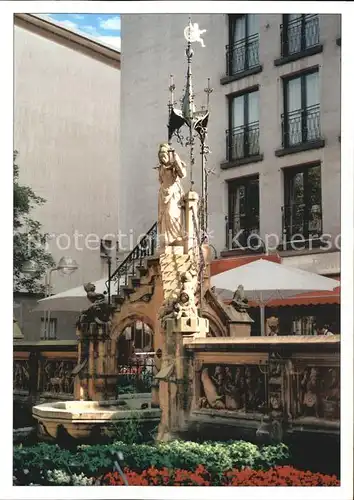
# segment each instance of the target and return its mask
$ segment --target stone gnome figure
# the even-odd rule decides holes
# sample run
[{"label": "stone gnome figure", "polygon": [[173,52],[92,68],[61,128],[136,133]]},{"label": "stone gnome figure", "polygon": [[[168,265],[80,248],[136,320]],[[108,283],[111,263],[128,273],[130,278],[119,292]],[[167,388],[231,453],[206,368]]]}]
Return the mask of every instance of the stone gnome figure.
[{"label": "stone gnome figure", "polygon": [[177,153],[167,144],[161,144],[158,153],[159,165],[154,168],[158,169],[160,186],[158,198],[158,230],[161,246],[182,244],[183,236],[183,229],[181,204],[184,194],[180,180],[186,176],[186,165],[179,157]]}]

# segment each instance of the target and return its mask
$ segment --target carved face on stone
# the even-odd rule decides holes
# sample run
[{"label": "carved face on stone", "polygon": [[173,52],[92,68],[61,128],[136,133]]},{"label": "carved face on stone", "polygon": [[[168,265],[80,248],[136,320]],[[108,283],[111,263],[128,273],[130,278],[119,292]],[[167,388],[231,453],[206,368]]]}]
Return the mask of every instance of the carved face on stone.
[{"label": "carved face on stone", "polygon": [[217,376],[222,373],[222,369],[221,366],[217,366],[216,365],[215,370],[214,376]]},{"label": "carved face on stone", "polygon": [[163,145],[165,144],[161,145],[158,154],[158,158],[161,164],[165,165],[169,165],[168,164],[170,160],[169,153],[168,149],[169,151],[168,145]]},{"label": "carved face on stone", "polygon": [[180,302],[185,305],[188,304],[189,300],[189,295],[185,292],[181,292],[180,297]]}]

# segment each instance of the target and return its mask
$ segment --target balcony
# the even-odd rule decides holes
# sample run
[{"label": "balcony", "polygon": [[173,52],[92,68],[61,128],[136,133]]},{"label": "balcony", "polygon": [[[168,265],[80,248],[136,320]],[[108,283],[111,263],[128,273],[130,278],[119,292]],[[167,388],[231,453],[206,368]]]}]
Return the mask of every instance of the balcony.
[{"label": "balcony", "polygon": [[305,248],[319,247],[322,243],[320,239],[323,233],[322,226],[322,212],[321,203],[317,204],[307,205],[303,203],[292,203],[294,204],[282,206],[282,226],[283,240],[281,246],[282,250],[301,250]]},{"label": "balcony", "polygon": [[226,130],[226,154],[227,162],[220,164],[223,169],[255,162],[260,161],[264,158],[260,154],[259,141],[259,121]]},{"label": "balcony", "polygon": [[317,149],[324,146],[324,141],[321,137],[320,118],[320,105],[318,104],[309,107],[282,114],[281,118],[282,126],[282,149],[275,152],[275,156],[283,156],[288,154],[311,149]]},{"label": "balcony", "polygon": [[242,253],[246,251],[250,251],[254,252],[259,251],[263,251],[263,246],[259,236],[259,211],[254,209],[249,214],[239,213],[233,215],[225,218],[226,228],[226,247],[228,251],[234,250],[238,250]]},{"label": "balcony", "polygon": [[253,35],[226,46],[226,77],[221,80],[221,84],[240,79],[253,74],[259,73],[262,69],[259,62],[259,34]]},{"label": "balcony", "polygon": [[313,55],[322,51],[324,47],[320,44],[319,29],[319,18],[317,14],[312,15],[303,15],[302,17],[281,25],[281,58],[275,61],[275,65],[277,66],[305,57]]}]

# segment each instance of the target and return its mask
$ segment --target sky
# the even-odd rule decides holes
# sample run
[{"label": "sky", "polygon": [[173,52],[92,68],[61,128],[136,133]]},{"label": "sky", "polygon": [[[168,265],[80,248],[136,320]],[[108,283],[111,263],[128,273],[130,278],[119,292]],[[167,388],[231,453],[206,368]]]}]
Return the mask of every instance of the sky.
[{"label": "sky", "polygon": [[88,36],[95,39],[99,42],[109,46],[120,51],[121,45],[121,19],[119,14],[71,14],[46,14],[41,16],[50,20],[52,20],[75,32]]}]

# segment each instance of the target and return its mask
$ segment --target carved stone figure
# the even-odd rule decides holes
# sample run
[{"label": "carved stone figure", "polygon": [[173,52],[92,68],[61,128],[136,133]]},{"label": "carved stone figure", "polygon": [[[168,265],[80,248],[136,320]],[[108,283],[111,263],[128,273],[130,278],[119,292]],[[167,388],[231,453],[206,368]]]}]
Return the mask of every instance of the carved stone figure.
[{"label": "carved stone figure", "polygon": [[86,290],[88,300],[93,304],[86,310],[82,312],[77,323],[77,327],[80,329],[84,323],[90,324],[94,323],[98,325],[103,325],[109,323],[111,315],[114,309],[113,305],[109,305],[104,294],[98,293],[95,292],[95,285],[92,283],[88,283],[84,285],[85,292]]},{"label": "carved stone figure", "polygon": [[163,305],[159,314],[159,318],[161,321],[162,327],[165,328],[167,319],[173,319],[177,320],[183,317],[188,317],[190,318],[198,316],[198,311],[195,302],[195,280],[191,273],[187,272],[181,275],[181,290],[177,298],[169,300]]},{"label": "carved stone figure", "polygon": [[236,399],[236,393],[237,391],[236,386],[233,379],[232,373],[229,367],[225,367],[225,380],[224,384],[225,398],[225,403],[226,409],[230,410],[234,410],[239,409],[238,401]]},{"label": "carved stone figure", "polygon": [[177,300],[178,299],[169,299],[171,300],[167,300],[161,308],[159,314],[159,320],[161,321],[161,325],[164,330],[166,327],[166,321],[169,319],[173,319],[177,320],[180,317],[181,313],[181,307]]},{"label": "carved stone figure", "polygon": [[338,368],[330,368],[328,371],[327,383],[325,388],[323,402],[323,414],[324,418],[332,420],[333,419],[340,419],[340,390]]},{"label": "carved stone figure", "polygon": [[310,371],[308,370],[305,371],[301,384],[303,391],[303,412],[304,416],[312,416],[319,417],[319,386],[317,368],[311,368]]},{"label": "carved stone figure", "polygon": [[267,334],[269,336],[277,336],[279,333],[279,319],[273,315],[266,320],[266,324]]},{"label": "carved stone figure", "polygon": [[236,311],[241,312],[241,313],[246,312],[249,307],[248,303],[248,299],[246,298],[243,285],[239,285],[233,296],[233,298],[231,304],[236,310]]},{"label": "carved stone figure", "polygon": [[83,285],[87,295],[88,300],[92,303],[95,303],[105,301],[105,295],[103,294],[97,293],[95,292],[96,286],[92,283],[87,283]]},{"label": "carved stone figure", "polygon": [[208,372],[208,368],[203,368],[201,374],[201,381],[204,389],[205,397],[206,401],[201,400],[200,403],[205,405],[207,400],[209,407],[219,409],[224,409],[225,405],[222,400],[222,396],[219,395],[212,381],[209,376]]},{"label": "carved stone figure", "polygon": [[189,271],[182,274],[181,278],[182,288],[179,297],[178,301],[181,306],[182,312],[182,316],[194,317],[199,315],[197,309],[195,302],[195,296],[196,280]]},{"label": "carved stone figure", "polygon": [[186,176],[186,165],[179,157],[177,153],[167,144],[161,144],[158,153],[159,164],[157,168],[159,173],[159,177],[160,187],[158,197],[158,230],[161,246],[182,244],[183,238],[182,213],[181,204],[184,194],[180,180]]}]

